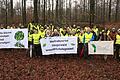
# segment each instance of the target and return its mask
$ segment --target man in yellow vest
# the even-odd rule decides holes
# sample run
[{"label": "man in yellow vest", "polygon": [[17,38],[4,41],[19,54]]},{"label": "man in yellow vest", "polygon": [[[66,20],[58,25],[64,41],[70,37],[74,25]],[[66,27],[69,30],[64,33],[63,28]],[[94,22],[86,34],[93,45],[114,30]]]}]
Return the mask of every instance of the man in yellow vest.
[{"label": "man in yellow vest", "polygon": [[33,49],[34,53],[34,57],[36,54],[37,57],[42,55],[40,44],[40,38],[41,38],[40,34],[39,34],[37,29],[35,29],[34,32],[34,34],[32,34],[33,39],[33,43],[34,51]]},{"label": "man in yellow vest", "polygon": [[115,53],[116,59],[120,61],[120,56],[119,58],[120,53],[119,55],[120,45],[120,29],[118,29],[115,41],[115,46],[116,50]]},{"label": "man in yellow vest", "polygon": [[85,59],[88,59],[88,44],[89,42],[94,40],[94,36],[92,32],[91,31],[90,27],[89,26],[86,30],[86,33],[85,31],[83,41],[84,45],[84,48],[85,46],[84,51],[84,55],[83,55]]}]

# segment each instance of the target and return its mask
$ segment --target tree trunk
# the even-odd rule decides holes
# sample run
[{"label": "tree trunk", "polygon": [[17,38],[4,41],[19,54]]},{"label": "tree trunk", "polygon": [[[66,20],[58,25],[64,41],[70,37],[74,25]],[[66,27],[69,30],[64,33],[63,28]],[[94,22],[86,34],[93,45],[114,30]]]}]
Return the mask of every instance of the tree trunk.
[{"label": "tree trunk", "polygon": [[58,20],[58,0],[56,0],[56,20],[55,20],[57,24]]},{"label": "tree trunk", "polygon": [[103,5],[103,16],[102,20],[104,20],[102,22],[104,25],[105,21],[105,0],[102,2],[104,2]]},{"label": "tree trunk", "polygon": [[45,26],[46,22],[46,16],[45,18],[46,10],[46,0],[44,0],[44,4],[43,15],[43,23]]},{"label": "tree trunk", "polygon": [[54,0],[52,0],[52,21],[54,24]]},{"label": "tree trunk", "polygon": [[70,22],[70,24],[72,19],[71,18],[71,0],[69,0],[69,12]]},{"label": "tree trunk", "polygon": [[49,7],[48,12],[48,21],[50,24],[51,20],[51,7],[50,0],[48,0]]},{"label": "tree trunk", "polygon": [[11,25],[13,22],[14,15],[13,10],[13,0],[10,0],[11,8]]},{"label": "tree trunk", "polygon": [[8,14],[7,11],[8,8],[7,4],[7,0],[6,1],[6,19],[5,24],[6,22],[6,28],[8,23],[7,14]]},{"label": "tree trunk", "polygon": [[108,17],[109,15],[108,19],[110,23],[111,20],[111,4],[112,0],[110,0],[109,3],[109,12]]},{"label": "tree trunk", "polygon": [[86,7],[85,9],[86,3],[85,4],[86,0],[84,0],[83,7],[83,14],[84,12],[83,17],[83,21],[85,21],[85,17],[86,13],[85,11]]},{"label": "tree trunk", "polygon": [[38,0],[34,0],[34,22],[37,23],[38,23],[38,17],[37,4]]},{"label": "tree trunk", "polygon": [[94,18],[95,14],[94,16],[95,12],[95,0],[90,0],[90,26],[91,26],[93,22],[94,24]]},{"label": "tree trunk", "polygon": [[[39,0],[38,3],[38,9],[39,13],[38,11],[39,17],[38,16],[39,20],[41,17],[41,0]],[[40,22],[41,22],[41,21],[40,20]]]},{"label": "tree trunk", "polygon": [[27,24],[26,23],[26,0],[22,0],[22,15],[23,25]]},{"label": "tree trunk", "polygon": [[118,20],[118,14],[119,10],[118,12],[119,8],[119,0],[117,0],[116,4],[116,8],[115,19],[116,23]]}]

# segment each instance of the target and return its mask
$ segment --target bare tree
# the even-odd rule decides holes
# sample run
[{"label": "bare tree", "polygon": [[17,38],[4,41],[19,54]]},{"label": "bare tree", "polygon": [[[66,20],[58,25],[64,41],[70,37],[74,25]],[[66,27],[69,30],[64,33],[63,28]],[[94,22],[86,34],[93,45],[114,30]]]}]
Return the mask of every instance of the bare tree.
[{"label": "bare tree", "polygon": [[108,20],[110,23],[111,19],[111,4],[112,0],[110,0],[109,3],[109,12],[108,17],[109,15]]},{"label": "bare tree", "polygon": [[116,23],[118,20],[118,15],[119,11],[118,13],[119,7],[120,0],[117,0],[116,4],[116,8],[115,19]]},{"label": "bare tree", "polygon": [[93,22],[94,24],[94,18],[95,14],[94,16],[95,12],[95,0],[90,0],[90,27]]},{"label": "bare tree", "polygon": [[8,10],[7,3],[8,5],[7,0],[6,1],[6,23],[5,21],[6,25],[6,28],[8,23],[8,18],[7,17],[8,15],[7,8]]},{"label": "bare tree", "polygon": [[56,0],[56,14],[55,21],[58,22],[58,2],[59,4],[58,0]]},{"label": "bare tree", "polygon": [[37,4],[38,0],[34,0],[34,22],[37,23],[38,23],[38,17]]},{"label": "bare tree", "polygon": [[14,14],[13,11],[13,0],[10,0],[11,8],[11,23],[13,23]]},{"label": "bare tree", "polygon": [[23,25],[27,24],[26,23],[26,0],[22,0],[22,13]]}]

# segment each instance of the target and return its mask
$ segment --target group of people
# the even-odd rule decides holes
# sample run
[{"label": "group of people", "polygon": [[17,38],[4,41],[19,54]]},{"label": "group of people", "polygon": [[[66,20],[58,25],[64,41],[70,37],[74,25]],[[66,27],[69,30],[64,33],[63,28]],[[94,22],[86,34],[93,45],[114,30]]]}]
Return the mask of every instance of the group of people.
[{"label": "group of people", "polygon": [[[42,26],[43,25],[38,25],[30,23],[28,25],[29,33],[28,38],[29,46],[32,45],[33,47],[33,55],[36,56],[40,56],[42,55],[42,51],[40,45],[40,39],[43,38],[47,37],[62,36],[60,37],[65,36],[76,36],[78,39],[78,47],[77,49],[78,55],[86,59],[89,59],[91,56],[88,55],[88,43],[91,41],[99,41],[97,40],[106,41],[112,41],[110,40],[114,41],[115,50],[114,54],[114,58],[118,60],[120,60],[119,54],[120,44],[120,29],[113,28],[109,29],[105,28],[106,29],[102,29],[98,28],[94,25],[92,28],[88,26],[85,26],[82,28],[79,26],[74,25],[70,26],[68,26],[58,27],[51,24],[50,25],[46,25]],[[104,56],[105,61],[107,58],[107,56]],[[84,47],[84,52],[83,50]]]},{"label": "group of people", "polygon": [[[88,43],[91,41],[114,41],[114,57],[116,60],[120,60],[120,56],[119,52],[120,46],[120,28],[112,28],[114,27],[110,28],[112,29],[104,28],[103,29],[99,27],[99,28],[95,25],[91,27],[87,25],[87,26],[82,27],[75,25],[65,26],[59,27],[61,26],[55,26],[51,24],[49,25],[43,25],[45,26],[41,25],[32,23],[29,23],[27,27],[28,27],[28,38],[29,48],[32,47],[31,49],[33,50],[32,52],[33,56],[42,56],[42,52],[40,44],[40,39],[42,38],[58,36],[60,37],[61,35],[61,37],[66,36],[75,36],[79,39],[77,39],[78,45],[77,52],[79,56],[84,58],[87,59],[91,58],[90,54],[89,56],[88,53]],[[15,27],[13,24],[13,27],[7,26],[7,29],[21,28],[25,28],[20,23],[18,27]],[[107,55],[104,55],[104,59],[106,60],[107,59]],[[4,27],[1,27],[1,29],[4,29]],[[84,51],[83,49],[84,47]]]}]

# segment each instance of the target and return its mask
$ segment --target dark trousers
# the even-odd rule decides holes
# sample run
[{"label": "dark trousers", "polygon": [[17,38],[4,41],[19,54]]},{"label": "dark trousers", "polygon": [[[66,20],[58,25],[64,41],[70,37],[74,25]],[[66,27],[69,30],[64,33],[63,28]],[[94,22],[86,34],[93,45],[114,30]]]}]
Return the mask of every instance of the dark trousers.
[{"label": "dark trousers", "polygon": [[29,48],[31,44],[32,46],[32,42],[30,41],[28,41],[28,46]]},{"label": "dark trousers", "polygon": [[116,48],[115,53],[116,60],[117,59],[119,59],[119,56],[120,44],[115,44],[115,50]]},{"label": "dark trousers", "polygon": [[36,56],[41,56],[42,54],[41,48],[40,44],[34,44],[33,47],[34,47],[33,50],[33,55]]},{"label": "dark trousers", "polygon": [[78,46],[78,48],[77,53],[79,57],[81,52],[81,51],[83,48],[83,43],[79,43]]},{"label": "dark trousers", "polygon": [[84,46],[84,53],[83,57],[86,59],[88,59],[88,43],[85,43]]}]

